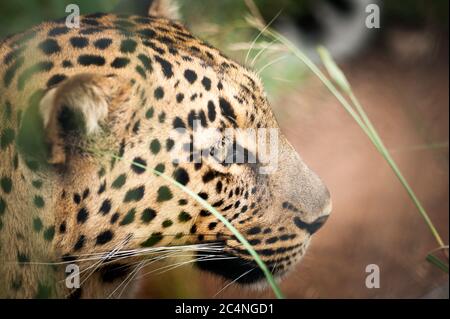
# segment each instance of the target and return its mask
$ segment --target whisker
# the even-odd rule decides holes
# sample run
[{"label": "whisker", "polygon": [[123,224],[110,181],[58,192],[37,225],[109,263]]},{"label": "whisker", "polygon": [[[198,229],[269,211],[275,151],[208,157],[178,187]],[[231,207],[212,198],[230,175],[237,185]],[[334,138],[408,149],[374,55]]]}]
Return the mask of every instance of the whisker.
[{"label": "whisker", "polygon": [[282,60],[287,58],[289,56],[285,55],[280,57],[279,57],[269,62],[257,71],[257,75],[258,73],[259,75],[266,69],[276,63]]},{"label": "whisker", "polygon": [[254,46],[258,40],[265,32],[278,17],[281,14],[282,10],[280,10],[274,17],[259,33],[255,38],[252,43],[246,55],[244,64],[247,65],[248,60],[252,50]]},{"label": "whisker", "polygon": [[253,59],[250,64],[253,68],[254,67],[258,58],[271,47],[277,42],[277,39],[275,39],[265,45],[264,48],[263,48],[257,53]]},{"label": "whisker", "polygon": [[216,297],[222,292],[230,286],[235,283],[240,279],[247,275],[248,274],[252,271],[256,269],[254,268],[251,269],[245,272],[241,275],[235,279],[231,282],[226,285],[216,293],[213,297],[214,298]]}]

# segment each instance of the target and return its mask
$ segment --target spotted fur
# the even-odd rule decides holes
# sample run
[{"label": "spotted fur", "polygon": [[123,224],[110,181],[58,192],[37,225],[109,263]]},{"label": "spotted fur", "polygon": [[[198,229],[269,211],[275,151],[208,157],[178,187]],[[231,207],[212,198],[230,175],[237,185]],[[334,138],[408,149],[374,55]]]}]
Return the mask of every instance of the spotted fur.
[{"label": "spotted fur", "polygon": [[[233,279],[252,269],[250,273],[238,281],[243,284],[260,282],[264,277],[248,253],[225,226],[193,199],[167,181],[155,175],[153,169],[172,177],[206,200],[220,212],[246,237],[275,275],[281,277],[298,262],[304,253],[311,235],[323,224],[331,209],[328,191],[318,177],[309,170],[283,136],[279,136],[279,168],[270,175],[258,174],[259,162],[223,165],[211,162],[178,164],[171,161],[170,152],[183,142],[187,156],[195,156],[188,141],[168,133],[175,128],[183,128],[192,136],[194,120],[198,120],[202,128],[232,129],[261,128],[278,128],[259,79],[254,73],[226,57],[219,51],[196,38],[182,24],[160,16],[171,12],[168,7],[153,5],[149,16],[126,16],[107,14],[83,15],[80,29],[68,29],[62,21],[45,22],[0,43],[0,100],[1,123],[0,164],[0,297],[46,298],[51,297],[106,297],[129,272],[137,258],[115,261],[110,252],[149,248],[214,243],[221,247],[219,254],[235,258],[197,264],[200,268]],[[87,264],[80,260],[88,254],[99,254],[92,275],[79,289],[67,289],[64,284],[64,266],[38,264],[42,262]],[[240,145],[247,153],[251,153],[252,145]]]}]

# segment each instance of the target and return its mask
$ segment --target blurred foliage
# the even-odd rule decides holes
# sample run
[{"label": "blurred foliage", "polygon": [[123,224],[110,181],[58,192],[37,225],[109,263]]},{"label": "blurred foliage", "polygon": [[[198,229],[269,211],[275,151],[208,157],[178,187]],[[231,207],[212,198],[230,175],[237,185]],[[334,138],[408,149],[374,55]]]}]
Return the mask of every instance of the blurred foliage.
[{"label": "blurred foliage", "polygon": [[435,0],[431,1],[427,0],[396,0],[394,1],[384,1],[383,5],[383,9],[386,19],[391,22],[399,23],[414,26],[423,26],[425,23],[430,22],[444,27],[448,27],[449,5],[449,0]]},{"label": "blurred foliage", "polygon": [[29,27],[46,20],[60,18],[66,15],[65,10],[66,6],[72,3],[78,4],[82,14],[97,12],[110,12],[117,4],[118,0],[59,0],[0,0],[0,38],[25,30]]}]

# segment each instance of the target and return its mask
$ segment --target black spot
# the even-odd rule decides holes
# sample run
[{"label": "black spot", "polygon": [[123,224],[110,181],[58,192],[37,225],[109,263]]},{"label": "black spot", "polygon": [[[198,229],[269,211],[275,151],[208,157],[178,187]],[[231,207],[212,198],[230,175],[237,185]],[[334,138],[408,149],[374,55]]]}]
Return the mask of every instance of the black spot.
[{"label": "black spot", "polygon": [[78,62],[80,65],[87,66],[95,65],[96,66],[103,66],[105,63],[105,59],[101,56],[96,55],[92,55],[86,54],[88,55],[80,55],[78,58]]},{"label": "black spot", "polygon": [[104,181],[100,186],[97,193],[100,194],[102,194],[106,189],[106,181]]},{"label": "black spot", "polygon": [[158,117],[158,119],[160,123],[164,123],[165,121],[166,116],[165,112],[161,112]]},{"label": "black spot", "polygon": [[52,39],[47,39],[39,44],[39,47],[42,52],[47,55],[51,55],[61,51],[61,49],[56,40]]},{"label": "black spot", "polygon": [[207,200],[208,198],[208,194],[204,192],[200,192],[202,193],[198,193],[198,196],[204,200]]},{"label": "black spot", "polygon": [[144,223],[148,223],[153,220],[156,216],[156,211],[150,208],[147,208],[142,212],[141,219]]},{"label": "black spot", "polygon": [[157,64],[158,62],[161,66],[163,73],[164,74],[166,78],[171,78],[173,75],[172,64],[167,61],[159,56],[157,56],[155,57]]},{"label": "black spot", "polygon": [[135,218],[136,210],[134,208],[129,211],[128,212],[121,221],[120,224],[122,226],[127,225],[133,222]]},{"label": "black spot", "polygon": [[84,24],[95,26],[99,26],[100,24],[97,20],[93,19],[90,19],[84,18],[82,22]]},{"label": "black spot", "polygon": [[165,54],[165,50],[157,46],[154,42],[150,41],[143,41],[143,44],[148,47],[152,49],[158,53],[162,55]]},{"label": "black spot", "polygon": [[208,118],[212,123],[216,118],[216,112],[214,103],[211,101],[209,101],[208,104]]},{"label": "black spot", "polygon": [[164,91],[162,87],[158,87],[154,92],[154,97],[158,100],[162,99],[164,96]]},{"label": "black spot", "polygon": [[205,89],[208,91],[211,89],[211,81],[208,77],[204,77],[202,80],[202,82],[201,82]]},{"label": "black spot", "polygon": [[236,125],[236,116],[233,108],[229,102],[223,98],[220,98],[219,103],[222,115],[224,115],[235,127]]},{"label": "black spot", "polygon": [[178,168],[173,174],[174,179],[179,183],[183,185],[187,185],[189,181],[189,175],[186,170],[182,168]]},{"label": "black spot", "polygon": [[60,225],[59,227],[59,231],[61,234],[65,233],[67,228],[66,223],[64,220]]},{"label": "black spot", "polygon": [[62,66],[65,68],[72,68],[73,66],[72,62],[68,60],[64,60],[62,63]]},{"label": "black spot", "polygon": [[86,208],[82,208],[78,211],[77,216],[77,222],[81,224],[86,222],[87,219],[89,214],[88,210]]},{"label": "black spot", "polygon": [[182,211],[178,216],[178,220],[181,222],[186,222],[192,219],[192,216],[186,212]]},{"label": "black spot", "polygon": [[110,241],[113,237],[113,233],[109,230],[106,230],[98,235],[96,239],[96,245],[103,245]]},{"label": "black spot", "polygon": [[163,228],[167,228],[173,225],[173,222],[169,219],[165,219],[167,220],[163,221],[162,226]]},{"label": "black spot", "polygon": [[90,192],[89,188],[87,188],[83,191],[82,198],[85,199],[89,196]]},{"label": "black spot", "polygon": [[54,37],[66,34],[70,31],[70,29],[66,27],[57,27],[52,29],[48,32],[48,36],[50,36]]},{"label": "black spot", "polygon": [[116,212],[116,213],[113,214],[111,218],[110,223],[113,224],[117,221],[120,216],[120,214]]},{"label": "black spot", "polygon": [[153,30],[149,28],[145,28],[147,29],[142,29],[137,31],[138,34],[144,37],[151,38],[155,37],[156,36],[156,32]]},{"label": "black spot", "polygon": [[152,153],[156,155],[157,154],[158,154],[161,148],[161,145],[158,139],[153,139],[151,143],[150,144],[150,149]]},{"label": "black spot", "polygon": [[136,41],[130,39],[126,39],[121,42],[120,51],[123,53],[133,53],[136,49],[137,45]]},{"label": "black spot", "polygon": [[103,32],[104,29],[103,28],[93,27],[91,28],[82,29],[80,32],[80,34],[85,35],[89,35],[97,33],[99,33]]},{"label": "black spot", "polygon": [[163,186],[158,189],[157,203],[158,202],[168,201],[171,200],[173,197],[173,195],[170,189],[166,186]]},{"label": "black spot", "polygon": [[133,125],[133,129],[132,130],[134,134],[137,134],[139,132],[140,126],[140,122],[139,120]]},{"label": "black spot", "polygon": [[109,213],[111,209],[111,201],[109,199],[105,199],[107,200],[104,200],[99,210],[99,214],[100,213],[104,215],[105,215]]},{"label": "black spot", "polygon": [[261,242],[260,240],[256,239],[251,239],[253,240],[249,240],[250,245],[255,246],[255,245],[259,245]]},{"label": "black spot", "polygon": [[147,77],[147,76],[144,69],[140,66],[136,66],[135,69],[140,76],[144,79],[148,78]]},{"label": "black spot", "polygon": [[85,241],[85,236],[83,235],[81,235],[78,239],[75,245],[74,246],[74,251],[78,251],[83,248]]},{"label": "black spot", "polygon": [[174,140],[173,140],[169,138],[166,141],[166,148],[167,152],[171,151],[175,143]]},{"label": "black spot", "polygon": [[204,111],[202,110],[200,110],[199,115],[201,126],[205,128],[209,125],[207,125],[206,115]]},{"label": "black spot", "polygon": [[208,225],[208,229],[211,230],[215,230],[213,229],[217,226],[217,222],[212,222]]},{"label": "black spot", "polygon": [[123,68],[127,66],[130,62],[131,61],[127,58],[123,58],[120,57],[116,58],[115,59],[111,64],[112,67],[115,68]]},{"label": "black spot", "polygon": [[17,258],[18,262],[22,268],[22,266],[23,266],[30,261],[29,256],[23,253],[19,252],[17,254]]},{"label": "black spot", "polygon": [[56,74],[49,79],[47,83],[47,87],[51,87],[56,85],[63,81],[68,77],[62,74]]},{"label": "black spot", "polygon": [[154,108],[152,107],[148,109],[145,115],[147,119],[149,119],[153,117],[154,113]]},{"label": "black spot", "polygon": [[197,74],[192,70],[189,69],[184,72],[184,76],[189,83],[192,84],[197,80]]},{"label": "black spot", "polygon": [[113,188],[118,189],[122,187],[125,184],[126,180],[126,176],[125,174],[121,174],[114,180],[111,186]]},{"label": "black spot", "polygon": [[145,172],[147,163],[146,162],[145,160],[140,157],[135,157],[137,158],[134,158],[133,162],[131,165],[131,169],[137,174],[141,174]]},{"label": "black spot", "polygon": [[174,129],[179,129],[184,128],[185,130],[186,126],[182,119],[178,117],[176,117],[173,122],[173,125]]},{"label": "black spot", "polygon": [[176,99],[178,103],[181,103],[184,99],[184,94],[180,93],[176,95]]},{"label": "black spot", "polygon": [[218,181],[216,185],[216,191],[219,195],[221,193],[223,185],[221,181]]},{"label": "black spot", "polygon": [[144,186],[140,186],[129,190],[125,195],[124,200],[125,203],[129,202],[134,201],[136,202],[141,200],[143,197],[145,192],[145,188]]},{"label": "black spot", "polygon": [[81,196],[77,193],[73,195],[73,199],[76,204],[80,204],[81,200]]},{"label": "black spot", "polygon": [[207,183],[213,180],[217,175],[215,171],[209,170],[211,171],[206,172],[203,176],[202,179],[204,183]]},{"label": "black spot", "polygon": [[156,165],[154,169],[156,171],[162,173],[164,173],[165,169],[165,165],[163,163],[159,163],[161,164]]},{"label": "black spot", "polygon": [[247,232],[248,235],[255,235],[260,233],[261,232],[261,228],[259,227],[254,227],[250,229]]},{"label": "black spot", "polygon": [[61,258],[62,261],[65,262],[69,262],[77,260],[77,257],[69,255],[70,254],[64,254]]},{"label": "black spot", "polygon": [[224,204],[224,200],[220,200],[214,203],[213,204],[212,206],[215,207],[219,207],[223,205]]},{"label": "black spot", "polygon": [[101,38],[103,39],[99,39],[94,42],[94,46],[99,49],[102,50],[103,50],[109,47],[112,43],[112,39],[106,38]]},{"label": "black spot", "polygon": [[153,70],[152,66],[152,62],[149,57],[143,54],[139,54],[141,55],[138,55],[138,58],[141,62],[146,70],[151,72]]},{"label": "black spot", "polygon": [[180,199],[178,202],[178,203],[180,206],[184,206],[187,205],[188,201],[185,199]]},{"label": "black spot", "polygon": [[71,39],[70,37],[70,42],[73,47],[79,49],[87,47],[89,44],[89,40],[85,37],[72,37]]},{"label": "black spot", "polygon": [[155,245],[163,239],[163,237],[162,233],[158,232],[157,233],[153,233],[147,240],[142,243],[141,244],[142,247],[150,247]]},{"label": "black spot", "polygon": [[207,210],[201,210],[199,214],[201,217],[206,217],[211,216],[211,213]]}]

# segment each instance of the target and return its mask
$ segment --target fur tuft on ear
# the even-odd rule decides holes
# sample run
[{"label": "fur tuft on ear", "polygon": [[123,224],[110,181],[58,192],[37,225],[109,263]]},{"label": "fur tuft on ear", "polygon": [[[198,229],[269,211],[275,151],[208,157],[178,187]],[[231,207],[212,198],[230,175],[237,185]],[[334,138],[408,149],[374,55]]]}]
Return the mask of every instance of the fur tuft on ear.
[{"label": "fur tuft on ear", "polygon": [[179,13],[179,7],[176,1],[174,0],[153,0],[150,5],[148,12],[148,15],[153,16],[162,17],[170,19],[177,20],[180,18]]},{"label": "fur tuft on ear", "polygon": [[50,146],[50,155],[47,161],[51,164],[63,164],[66,160],[66,142],[65,137],[70,135],[80,137],[94,134],[100,130],[101,124],[106,122],[111,112],[116,109],[125,102],[129,93],[131,85],[127,82],[120,79],[114,76],[103,76],[92,74],[79,74],[63,82],[59,87],[49,90],[41,100],[39,107],[43,122],[46,139]]}]

